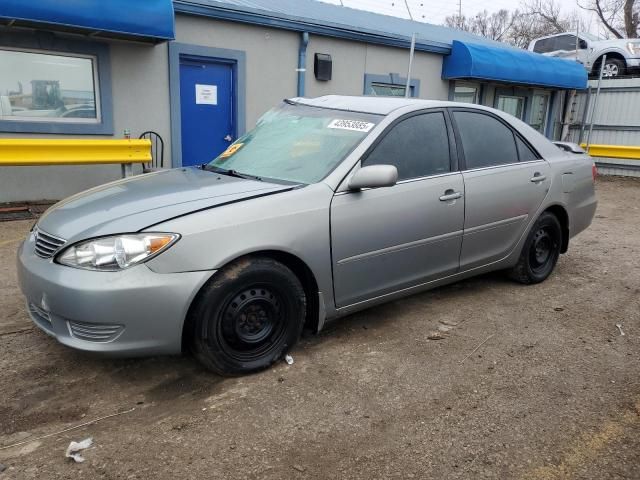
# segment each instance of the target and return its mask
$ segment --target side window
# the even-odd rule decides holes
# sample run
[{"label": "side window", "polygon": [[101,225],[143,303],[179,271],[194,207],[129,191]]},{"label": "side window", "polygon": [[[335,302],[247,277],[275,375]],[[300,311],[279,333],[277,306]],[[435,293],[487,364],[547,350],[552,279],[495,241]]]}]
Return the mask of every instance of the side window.
[{"label": "side window", "polygon": [[517,162],[518,156],[514,136],[511,130],[501,122],[493,117],[485,114],[465,111],[453,111],[463,149],[467,169],[471,169]]},{"label": "side window", "polygon": [[450,156],[448,135],[443,112],[435,112],[412,116],[395,125],[383,138],[363,162],[363,166],[381,164],[395,165],[398,170],[398,180],[402,180],[443,173],[450,171]]},{"label": "side window", "polygon": [[562,35],[555,38],[554,46],[553,51],[574,51],[576,48],[576,37],[572,35]]},{"label": "side window", "polygon": [[516,142],[519,155],[519,160],[522,162],[537,160],[540,158],[520,137],[516,135]]},{"label": "side window", "polygon": [[545,53],[550,51],[551,41],[554,39],[549,38],[547,39],[542,39],[537,41],[534,45],[533,51],[539,53]]}]

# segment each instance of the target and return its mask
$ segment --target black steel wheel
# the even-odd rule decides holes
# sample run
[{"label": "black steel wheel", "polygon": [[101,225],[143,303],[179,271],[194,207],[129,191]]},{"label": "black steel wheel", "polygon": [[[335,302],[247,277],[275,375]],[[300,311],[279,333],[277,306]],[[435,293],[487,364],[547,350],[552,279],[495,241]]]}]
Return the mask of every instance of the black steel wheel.
[{"label": "black steel wheel", "polygon": [[223,375],[243,374],[266,368],[279,359],[297,342],[303,326],[306,310],[306,301],[302,285],[293,272],[280,263],[268,258],[245,258],[221,270],[202,290],[192,305],[189,323],[193,326],[192,339],[192,349],[197,358],[209,369]]},{"label": "black steel wheel", "polygon": [[517,264],[510,272],[512,278],[524,284],[542,283],[552,273],[559,258],[562,242],[562,230],[559,222],[555,215],[545,211],[540,217],[528,235]]}]

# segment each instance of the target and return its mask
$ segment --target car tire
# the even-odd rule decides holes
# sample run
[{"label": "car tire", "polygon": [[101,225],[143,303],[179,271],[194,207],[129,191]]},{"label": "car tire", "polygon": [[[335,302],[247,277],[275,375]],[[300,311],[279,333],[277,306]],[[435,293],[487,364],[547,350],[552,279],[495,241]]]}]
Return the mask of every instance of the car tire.
[{"label": "car tire", "polygon": [[[624,75],[626,70],[626,65],[624,61],[620,59],[616,58],[607,58],[604,67],[603,74],[603,78],[616,78]],[[600,64],[598,64],[596,69],[594,69],[596,78],[599,77],[600,69]]]},{"label": "car tire", "polygon": [[220,271],[206,284],[198,295],[190,311],[189,323],[192,327],[191,349],[197,359],[209,370],[224,376],[245,374],[267,368],[286,354],[298,342],[304,323],[306,308],[306,298],[300,281],[288,267],[272,259],[246,257],[227,266]]},{"label": "car tire", "polygon": [[534,284],[539,283],[547,279],[554,269],[560,254],[562,242],[562,228],[556,216],[549,212],[544,212],[538,219],[529,233],[517,263],[509,272],[511,278],[523,284]]}]

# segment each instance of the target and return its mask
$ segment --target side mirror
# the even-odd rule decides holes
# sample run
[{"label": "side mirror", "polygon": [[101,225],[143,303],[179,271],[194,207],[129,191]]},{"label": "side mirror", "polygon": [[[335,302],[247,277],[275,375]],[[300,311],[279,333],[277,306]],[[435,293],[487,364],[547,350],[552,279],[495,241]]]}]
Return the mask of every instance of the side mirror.
[{"label": "side mirror", "polygon": [[370,188],[389,187],[396,184],[398,176],[397,168],[392,165],[372,165],[360,168],[352,177],[348,184],[349,189],[353,190],[357,190],[365,188]]},{"label": "side mirror", "polygon": [[582,39],[580,39],[579,42],[579,49],[587,49],[588,47],[588,45],[586,41]]}]

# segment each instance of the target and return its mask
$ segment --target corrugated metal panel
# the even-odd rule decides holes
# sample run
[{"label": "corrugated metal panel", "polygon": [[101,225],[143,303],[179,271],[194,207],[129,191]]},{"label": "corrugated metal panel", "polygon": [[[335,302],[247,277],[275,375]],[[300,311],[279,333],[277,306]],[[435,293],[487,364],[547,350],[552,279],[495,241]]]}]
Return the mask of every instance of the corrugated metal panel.
[{"label": "corrugated metal panel", "polygon": [[[595,144],[614,145],[640,146],[640,78],[628,79],[603,80],[593,119],[594,124],[589,143]],[[584,92],[578,93],[571,118],[569,140],[578,143],[586,141],[592,114],[597,86],[597,80],[591,80],[589,84],[591,88],[591,94]],[[603,174],[621,174],[626,171],[629,175],[638,176],[637,170],[618,168],[607,168],[602,171]],[[625,164],[620,160],[611,160],[617,164]],[[589,109],[585,117],[585,108]],[[604,163],[607,159],[598,159]],[[583,126],[582,119],[586,120]]]}]

